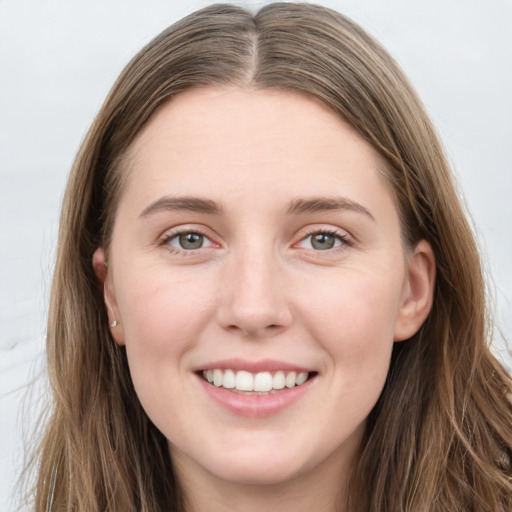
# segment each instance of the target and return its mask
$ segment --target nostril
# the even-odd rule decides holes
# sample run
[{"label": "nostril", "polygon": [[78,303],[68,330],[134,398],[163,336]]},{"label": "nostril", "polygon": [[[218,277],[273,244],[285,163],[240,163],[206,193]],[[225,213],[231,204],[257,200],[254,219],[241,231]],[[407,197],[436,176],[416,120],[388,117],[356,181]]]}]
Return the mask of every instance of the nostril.
[{"label": "nostril", "polygon": [[230,324],[225,328],[233,333],[238,332],[244,333],[247,336],[254,336],[258,337],[263,336],[275,335],[282,331],[284,327],[277,324],[270,324],[266,326],[262,327],[243,325]]}]

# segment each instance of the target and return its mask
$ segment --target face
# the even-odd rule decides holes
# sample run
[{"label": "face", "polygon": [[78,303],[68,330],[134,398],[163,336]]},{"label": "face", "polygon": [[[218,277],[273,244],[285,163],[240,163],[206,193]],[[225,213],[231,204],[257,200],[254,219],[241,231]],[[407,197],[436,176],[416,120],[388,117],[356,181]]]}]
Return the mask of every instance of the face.
[{"label": "face", "polygon": [[385,177],[386,165],[379,155],[334,113],[312,99],[291,93],[228,88],[191,90],[176,97],[153,116],[130,148],[125,182],[113,230],[107,268],[101,248],[95,254],[94,265],[99,276],[103,268],[110,320],[120,323],[111,331],[118,344],[125,344],[134,386],[146,413],[169,441],[171,455],[186,475],[200,472],[212,479],[244,483],[276,483],[289,481],[328,467],[341,472],[349,466],[364,430],[365,422],[385,383],[393,342],[409,337],[418,329],[430,306],[432,266],[425,246],[404,251],[397,209]]}]

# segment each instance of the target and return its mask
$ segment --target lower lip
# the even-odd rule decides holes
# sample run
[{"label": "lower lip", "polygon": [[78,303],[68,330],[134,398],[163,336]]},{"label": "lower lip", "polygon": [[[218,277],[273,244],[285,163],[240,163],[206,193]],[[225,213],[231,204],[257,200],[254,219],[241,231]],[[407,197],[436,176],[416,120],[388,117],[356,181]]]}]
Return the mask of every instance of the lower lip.
[{"label": "lower lip", "polygon": [[271,394],[261,395],[252,395],[240,394],[221,387],[217,387],[209,383],[199,376],[197,376],[203,389],[212,400],[231,413],[238,415],[250,417],[266,417],[277,414],[290,406],[297,401],[308,391],[316,377],[311,378],[301,385],[277,391]]}]

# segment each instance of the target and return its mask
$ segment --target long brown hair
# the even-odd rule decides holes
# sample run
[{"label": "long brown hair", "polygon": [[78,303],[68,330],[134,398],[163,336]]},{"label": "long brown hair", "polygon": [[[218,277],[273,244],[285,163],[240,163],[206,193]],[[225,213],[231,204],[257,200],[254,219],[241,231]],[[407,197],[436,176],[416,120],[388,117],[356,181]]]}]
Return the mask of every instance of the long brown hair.
[{"label": "long brown hair", "polygon": [[401,218],[404,242],[411,246],[423,238],[432,245],[438,267],[433,310],[417,334],[407,341],[396,345],[384,390],[367,423],[367,432],[350,485],[351,510],[377,512],[503,511],[512,509],[512,407],[506,396],[512,381],[489,350],[490,330],[486,307],[485,287],[475,241],[455,189],[452,175],[433,127],[420,102],[401,70],[381,46],[352,21],[329,9],[309,4],[275,3],[253,14],[239,7],[219,4],[196,12],[164,31],[134,58],[119,77],[92,126],[78,154],[70,176],[62,210],[56,267],[52,287],[47,339],[48,369],[54,397],[50,416],[39,452],[39,476],[35,492],[36,511],[57,510],[144,512],[177,511],[185,508],[173,472],[166,440],[145,415],[134,392],[123,348],[113,342],[108,327],[101,286],[96,280],[91,263],[93,253],[98,246],[108,247],[122,184],[124,155],[137,133],[159,106],[180,92],[193,87],[232,84],[246,87],[300,92],[320,100],[353,126],[389,162],[389,178]]}]

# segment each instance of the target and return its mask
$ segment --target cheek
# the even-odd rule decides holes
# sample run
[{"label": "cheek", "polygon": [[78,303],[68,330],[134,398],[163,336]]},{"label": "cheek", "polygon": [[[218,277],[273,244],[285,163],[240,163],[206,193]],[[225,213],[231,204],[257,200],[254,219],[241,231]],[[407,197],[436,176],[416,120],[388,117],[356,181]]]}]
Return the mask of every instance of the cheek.
[{"label": "cheek", "polygon": [[[160,269],[153,272],[127,272],[124,279],[117,289],[119,299],[118,304],[125,336],[125,344],[130,372],[137,395],[145,411],[160,430],[166,431],[170,429],[168,422],[172,422],[172,417],[162,411],[177,410],[183,406],[181,397],[187,395],[184,385],[188,353],[195,347],[211,316],[212,304],[210,289],[205,283],[199,286],[171,275]],[[174,390],[170,394],[164,390]]]},{"label": "cheek", "polygon": [[304,316],[310,319],[311,325],[323,331],[326,335],[319,338],[340,339],[349,344],[381,339],[388,339],[393,337],[393,328],[398,314],[401,292],[401,287],[398,280],[383,279],[371,274],[366,276],[345,277],[341,279],[330,279],[326,286],[319,286],[309,287],[302,297]]},{"label": "cheek", "polygon": [[211,308],[211,294],[204,280],[197,279],[193,282],[183,279],[166,271],[157,271],[151,272],[140,272],[138,276],[133,273],[129,274],[130,279],[125,281],[120,288],[119,299],[119,306],[126,332],[126,344],[132,343],[150,345],[155,349],[164,351],[170,347],[179,345],[179,341],[200,332],[205,315]]},{"label": "cheek", "polygon": [[393,343],[394,326],[397,316],[401,292],[401,283],[400,279],[379,278],[376,274],[359,275],[352,277],[346,275],[341,279],[331,279],[327,286],[310,287],[307,293],[302,296],[303,308],[302,321],[306,323],[307,328],[329,356],[331,364],[338,370],[335,375],[344,382],[338,384],[342,388],[359,388],[366,383],[370,388],[374,387],[379,394],[387,374]]},{"label": "cheek", "polygon": [[396,297],[385,287],[370,286],[373,281],[362,282],[352,285],[347,279],[342,286],[321,298],[319,302],[307,308],[314,314],[315,309],[318,314],[314,318],[310,317],[310,328],[314,333],[315,338],[329,356],[329,364],[332,370],[328,375],[332,376],[331,387],[336,398],[335,402],[344,405],[334,410],[335,418],[333,424],[345,424],[354,425],[364,420],[375,405],[382,391],[388,374],[393,344],[393,329],[396,312]]}]

